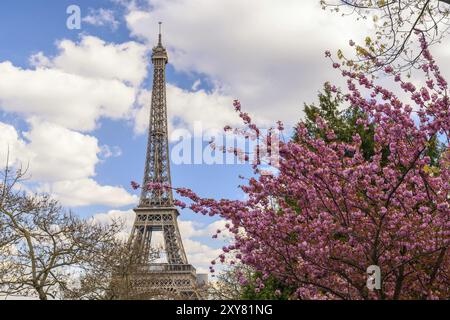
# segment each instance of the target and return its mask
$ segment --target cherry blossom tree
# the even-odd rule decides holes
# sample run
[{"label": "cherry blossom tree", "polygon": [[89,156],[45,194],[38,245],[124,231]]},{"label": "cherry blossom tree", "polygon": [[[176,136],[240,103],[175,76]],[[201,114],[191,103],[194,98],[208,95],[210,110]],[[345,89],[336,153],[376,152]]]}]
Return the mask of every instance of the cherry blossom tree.
[{"label": "cherry blossom tree", "polygon": [[[223,248],[223,252],[216,261],[212,261],[211,272],[217,262],[241,263],[252,268],[261,277],[251,280],[257,284],[255,290],[262,291],[269,279],[295,289],[291,298],[306,299],[444,299],[450,297],[450,260],[448,250],[450,239],[450,153],[448,149],[450,122],[448,87],[428,49],[425,37],[421,35],[420,41],[425,63],[421,66],[425,77],[424,87],[417,88],[391,67],[386,65],[384,72],[411,98],[411,103],[404,103],[391,91],[378,85],[366,74],[346,68],[333,61],[333,65],[347,80],[347,90],[341,96],[363,115],[357,119],[356,125],[372,131],[372,153],[365,157],[361,135],[356,132],[348,142],[339,140],[333,129],[318,115],[314,124],[327,135],[312,135],[304,123],[296,127],[296,141],[280,142],[279,164],[276,173],[269,175],[261,170],[264,160],[254,162],[255,175],[240,187],[246,195],[246,200],[204,199],[191,190],[183,188],[174,189],[179,195],[188,199],[188,203],[176,202],[181,208],[188,207],[199,214],[222,217],[230,221],[225,227],[235,236],[232,244]],[[242,133],[247,137],[259,137],[261,132],[236,100],[234,106],[247,127]],[[367,288],[367,268],[374,265],[381,268],[381,289],[372,291]],[[428,154],[437,138],[445,147],[434,164]],[[273,142],[270,134],[265,137],[265,146],[257,150],[270,147]],[[247,280],[243,274],[240,280],[244,285]],[[153,185],[149,188],[169,187]],[[338,90],[330,84],[332,92]]]}]

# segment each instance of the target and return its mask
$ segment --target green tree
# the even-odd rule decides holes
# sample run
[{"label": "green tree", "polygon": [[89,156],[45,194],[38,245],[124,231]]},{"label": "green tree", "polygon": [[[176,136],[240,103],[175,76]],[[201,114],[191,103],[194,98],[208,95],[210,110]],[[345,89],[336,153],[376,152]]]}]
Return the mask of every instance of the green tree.
[{"label": "green tree", "polygon": [[295,293],[295,289],[288,287],[284,284],[277,280],[272,276],[264,280],[261,280],[262,276],[261,273],[253,273],[247,284],[243,286],[242,290],[241,299],[244,300],[289,300],[291,296]]},{"label": "green tree", "polygon": [[[355,106],[345,106],[343,96],[339,90],[334,90],[328,83],[324,84],[323,92],[319,92],[318,97],[319,101],[317,105],[313,103],[309,105],[304,103],[305,119],[300,121],[305,124],[309,132],[313,136],[322,138],[325,142],[330,142],[325,131],[318,126],[317,121],[319,116],[329,128],[333,129],[336,135],[335,141],[339,141],[348,143],[352,141],[352,137],[356,134],[360,134],[362,141],[362,148],[364,152],[364,156],[366,160],[370,160],[374,153],[374,127],[364,128],[362,124],[357,124],[358,119],[361,119],[367,116]],[[296,133],[292,140],[298,141]]]}]

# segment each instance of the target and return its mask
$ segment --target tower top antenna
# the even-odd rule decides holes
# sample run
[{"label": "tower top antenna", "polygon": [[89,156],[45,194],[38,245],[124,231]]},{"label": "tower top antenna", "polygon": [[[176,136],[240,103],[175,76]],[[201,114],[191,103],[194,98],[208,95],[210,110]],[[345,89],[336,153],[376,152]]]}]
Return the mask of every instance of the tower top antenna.
[{"label": "tower top antenna", "polygon": [[161,46],[162,46],[162,22],[159,22],[159,40],[158,45]]}]

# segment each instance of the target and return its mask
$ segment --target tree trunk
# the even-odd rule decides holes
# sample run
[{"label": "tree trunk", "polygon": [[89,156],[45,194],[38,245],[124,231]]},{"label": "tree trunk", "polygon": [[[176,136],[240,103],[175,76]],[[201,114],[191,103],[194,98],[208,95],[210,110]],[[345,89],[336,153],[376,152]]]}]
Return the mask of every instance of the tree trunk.
[{"label": "tree trunk", "polygon": [[37,291],[39,295],[39,300],[48,300],[46,293],[44,292],[42,288],[36,288]]}]

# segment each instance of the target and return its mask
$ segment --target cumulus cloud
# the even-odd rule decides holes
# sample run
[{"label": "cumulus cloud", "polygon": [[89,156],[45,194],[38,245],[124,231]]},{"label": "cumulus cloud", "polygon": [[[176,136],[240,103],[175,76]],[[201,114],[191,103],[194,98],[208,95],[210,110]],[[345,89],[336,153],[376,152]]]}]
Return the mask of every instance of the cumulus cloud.
[{"label": "cumulus cloud", "polygon": [[0,122],[0,170],[5,168],[8,161],[10,166],[18,165],[20,157],[27,152],[26,143],[22,140],[20,138],[15,128],[8,124]]},{"label": "cumulus cloud", "polygon": [[149,46],[155,43],[157,21],[164,20],[164,40],[170,52],[170,61],[177,70],[204,74],[219,87],[225,96],[242,100],[244,108],[254,115],[259,115],[272,123],[280,119],[291,125],[300,119],[302,103],[316,100],[316,93],[325,81],[339,78],[338,73],[330,67],[330,63],[323,56],[325,49],[335,50],[346,47],[350,39],[360,40],[369,33],[369,24],[364,24],[321,10],[319,1],[308,1],[286,0],[282,1],[260,0],[243,1],[231,0],[225,2],[218,0],[199,1],[195,0],[147,0],[145,8],[140,9],[134,2],[126,17],[127,24],[132,34],[148,42]]},{"label": "cumulus cloud", "polygon": [[103,205],[113,207],[121,207],[137,203],[137,196],[129,194],[124,188],[113,186],[105,186],[99,185],[94,179],[81,179],[77,180],[68,180],[60,181],[50,184],[42,184],[39,190],[51,194],[56,199],[67,206],[76,207],[92,205]]},{"label": "cumulus cloud", "polygon": [[187,238],[183,243],[188,257],[189,263],[195,266],[198,273],[207,273],[212,260],[215,260],[222,252],[222,250],[213,248],[199,241],[194,240]]},{"label": "cumulus cloud", "polygon": [[185,220],[180,220],[179,223],[180,229],[183,234],[190,238],[201,237],[210,237],[215,234],[216,234],[217,230],[221,230],[221,239],[225,239],[229,238],[232,234],[225,228],[226,220],[218,220],[206,225],[202,223],[194,221]]},{"label": "cumulus cloud", "polygon": [[107,9],[102,8],[96,9],[89,8],[89,15],[83,18],[83,22],[96,26],[102,26],[100,27],[106,26],[110,27],[113,31],[118,29],[117,28],[119,27],[120,23],[115,17],[114,11]]},{"label": "cumulus cloud", "polygon": [[445,69],[444,73],[449,74],[450,72],[450,63],[444,63],[445,60],[444,59],[449,57],[450,55],[450,48],[449,46],[441,45],[435,45],[437,46],[433,47],[430,48],[440,63],[441,61]]},{"label": "cumulus cloud", "polygon": [[20,135],[13,126],[0,122],[0,168],[4,167],[9,149],[9,158],[12,165],[22,164],[28,167],[30,179],[38,184],[38,191],[50,193],[64,205],[71,206],[103,205],[118,207],[137,203],[137,198],[129,193],[122,187],[100,185],[89,177],[95,176],[95,168],[99,161],[98,155],[101,151],[97,138],[76,132],[55,124],[31,119],[30,124],[30,130]]},{"label": "cumulus cloud", "polygon": [[116,146],[112,146],[104,145],[102,146],[101,147],[101,155],[103,159],[119,157],[122,155],[122,151],[120,147]]},{"label": "cumulus cloud", "polygon": [[5,154],[8,147],[10,151],[10,157],[13,162],[20,162],[24,164],[28,164],[31,177],[34,181],[46,181],[48,182],[66,179],[77,179],[93,175],[95,174],[95,166],[99,161],[97,154],[100,150],[97,139],[92,136],[82,134],[52,123],[39,121],[35,119],[29,120],[30,126],[30,130],[23,133],[23,139],[13,126],[2,123],[0,123],[0,134],[1,138],[0,151],[0,156],[3,160],[6,156]]},{"label": "cumulus cloud", "polygon": [[127,211],[119,210],[111,210],[105,213],[95,214],[92,218],[93,223],[106,224],[104,225],[111,224],[114,220],[123,224],[123,229],[119,235],[120,239],[126,241],[129,237],[134,223],[135,215],[134,210],[125,210]]},{"label": "cumulus cloud", "polygon": [[58,43],[59,53],[53,57],[47,57],[41,52],[34,55],[30,58],[30,63],[36,68],[32,69],[25,69],[15,66],[9,61],[0,62],[0,108],[8,112],[14,112],[27,117],[34,116],[75,130],[88,131],[95,129],[97,121],[102,117],[114,119],[129,118],[133,109],[136,95],[140,84],[147,75],[147,67],[146,50],[144,46],[135,42],[129,42],[121,44],[112,44],[91,36],[84,36],[78,44],[67,39]]},{"label": "cumulus cloud", "polygon": [[47,121],[59,124],[71,129],[86,131],[95,129],[97,120],[101,117],[106,117],[114,119],[119,119],[125,117],[133,105],[135,93],[134,89],[125,85],[117,80],[111,80],[87,78],[55,69],[47,69],[25,70],[14,66],[9,62],[2,62],[0,66],[0,72],[2,76],[0,80],[0,108],[6,111],[18,113],[27,117],[34,116]]},{"label": "cumulus cloud", "polygon": [[120,44],[111,43],[107,43],[99,38],[92,36],[84,36],[79,43],[68,40],[59,41],[58,45],[59,53],[50,60],[50,66],[64,71],[68,73],[94,78],[113,79],[131,83],[132,85],[137,86],[143,81],[146,76],[148,67],[147,50],[145,46],[137,42],[131,41]]},{"label": "cumulus cloud", "polygon": [[[169,127],[169,131],[172,132],[177,129],[188,129],[192,132],[193,126],[197,123],[201,123],[204,130],[223,130],[225,125],[241,125],[241,121],[233,109],[233,100],[231,96],[224,95],[218,91],[208,92],[204,90],[190,91],[182,89],[172,84],[167,84],[167,98]],[[136,111],[135,122],[135,132],[139,134],[143,133],[148,127],[151,99],[151,91],[143,90],[139,97],[138,102],[141,107]]]}]

